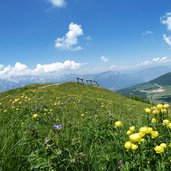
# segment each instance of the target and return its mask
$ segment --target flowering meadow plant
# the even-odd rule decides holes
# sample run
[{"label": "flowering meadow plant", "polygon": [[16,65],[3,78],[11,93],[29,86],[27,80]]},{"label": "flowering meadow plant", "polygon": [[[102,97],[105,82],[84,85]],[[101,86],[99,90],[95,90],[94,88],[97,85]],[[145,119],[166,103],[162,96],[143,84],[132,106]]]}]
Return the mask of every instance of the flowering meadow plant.
[{"label": "flowering meadow plant", "polygon": [[157,104],[157,105],[150,108],[145,108],[145,112],[147,116],[146,119],[147,117],[146,123],[143,124],[146,125],[139,128],[134,125],[132,126],[126,131],[127,137],[125,142],[123,142],[123,147],[125,150],[123,163],[122,168],[124,170],[132,170],[130,169],[137,170],[142,170],[146,169],[153,170],[170,170],[171,168],[171,120],[169,114],[169,104]]}]

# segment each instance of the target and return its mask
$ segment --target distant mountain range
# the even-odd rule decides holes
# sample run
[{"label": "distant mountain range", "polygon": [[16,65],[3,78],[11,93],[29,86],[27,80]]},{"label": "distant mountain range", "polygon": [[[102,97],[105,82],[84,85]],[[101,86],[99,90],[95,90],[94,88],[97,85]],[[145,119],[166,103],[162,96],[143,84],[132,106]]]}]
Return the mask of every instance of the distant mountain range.
[{"label": "distant mountain range", "polygon": [[171,72],[164,74],[148,82],[144,83],[134,86],[120,90],[118,92],[123,95],[128,96],[141,97],[146,99],[151,102],[156,103],[171,103]]},{"label": "distant mountain range", "polygon": [[101,87],[102,87],[115,91],[129,87],[142,83],[149,81],[161,75],[171,71],[171,67],[161,66],[155,66],[157,67],[146,68],[138,70],[126,71],[108,71],[96,74],[67,74],[61,75],[55,74],[51,75],[33,76],[20,76],[12,77],[9,79],[0,79],[0,91],[4,91],[24,86],[29,84],[36,83],[61,83],[71,81],[76,81],[77,76],[78,77],[82,77],[84,80],[89,79],[97,81]]}]

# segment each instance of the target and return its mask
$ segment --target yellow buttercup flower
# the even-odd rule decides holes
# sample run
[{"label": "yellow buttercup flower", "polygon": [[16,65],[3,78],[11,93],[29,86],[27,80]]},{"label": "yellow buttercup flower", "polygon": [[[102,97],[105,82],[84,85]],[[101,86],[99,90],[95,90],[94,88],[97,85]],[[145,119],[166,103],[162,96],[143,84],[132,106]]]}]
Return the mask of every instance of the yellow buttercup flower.
[{"label": "yellow buttercup flower", "polygon": [[167,110],[165,109],[161,109],[161,113],[164,113],[162,114],[167,113]]},{"label": "yellow buttercup flower", "polygon": [[157,119],[156,118],[152,118],[151,123],[157,123]]},{"label": "yellow buttercup flower", "polygon": [[161,112],[159,110],[155,109],[152,111],[152,114],[156,115],[154,114],[159,114]]},{"label": "yellow buttercup flower", "polygon": [[157,104],[157,106],[155,106],[159,109],[162,109],[163,108],[163,104]]},{"label": "yellow buttercup flower", "polygon": [[163,123],[161,124],[166,125],[167,125],[171,122],[167,119],[163,120]]},{"label": "yellow buttercup flower", "polygon": [[159,145],[165,149],[167,147],[166,143],[162,143]]},{"label": "yellow buttercup flower", "polygon": [[143,137],[145,136],[145,133],[141,132],[139,132],[140,136]]},{"label": "yellow buttercup flower", "polygon": [[149,108],[145,108],[145,112],[147,113],[151,113],[151,109]]},{"label": "yellow buttercup flower", "polygon": [[141,136],[139,133],[135,133],[131,135],[130,134],[129,138],[131,142],[141,142],[142,137]]},{"label": "yellow buttercup flower", "polygon": [[125,142],[124,146],[127,150],[131,149],[132,145],[131,141],[126,141],[128,142]]},{"label": "yellow buttercup flower", "polygon": [[138,150],[138,145],[134,144],[132,144],[131,148],[134,152],[137,148]]},{"label": "yellow buttercup flower", "polygon": [[158,137],[159,134],[158,131],[152,131],[151,133],[151,137],[154,138]]},{"label": "yellow buttercup flower", "polygon": [[135,126],[132,126],[128,129],[132,132],[136,131],[135,130]]},{"label": "yellow buttercup flower", "polygon": [[171,124],[170,122],[167,126],[167,127],[171,129]]},{"label": "yellow buttercup flower", "polygon": [[170,107],[169,104],[165,104],[162,106],[166,109],[168,109]]},{"label": "yellow buttercup flower", "polygon": [[133,132],[129,130],[125,133],[128,135],[131,135],[132,133]]},{"label": "yellow buttercup flower", "polygon": [[143,134],[147,134],[148,132],[148,127],[142,127],[139,129],[139,133],[140,132]]},{"label": "yellow buttercup flower", "polygon": [[160,153],[164,152],[164,148],[161,146],[157,146],[153,149],[157,152],[155,153]]},{"label": "yellow buttercup flower", "polygon": [[123,125],[124,124],[120,121],[116,121],[115,123],[115,127],[122,127]]},{"label": "yellow buttercup flower", "polygon": [[39,117],[38,114],[33,114],[32,118],[35,119],[37,119]]},{"label": "yellow buttercup flower", "polygon": [[153,130],[153,128],[149,127],[148,128],[148,133],[151,133]]}]

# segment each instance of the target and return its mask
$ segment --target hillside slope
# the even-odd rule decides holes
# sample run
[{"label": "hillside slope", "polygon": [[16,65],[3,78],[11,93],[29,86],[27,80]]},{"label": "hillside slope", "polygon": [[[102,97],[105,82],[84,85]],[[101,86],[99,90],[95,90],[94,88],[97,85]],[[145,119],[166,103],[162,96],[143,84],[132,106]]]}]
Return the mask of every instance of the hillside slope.
[{"label": "hillside slope", "polygon": [[114,129],[114,122],[119,119],[130,125],[134,123],[142,124],[145,116],[143,111],[147,104],[124,97],[105,89],[89,85],[84,85],[76,83],[66,83],[61,85],[53,84],[39,84],[31,85],[18,89],[8,91],[0,94],[0,136],[2,137],[0,145],[0,170],[55,170],[62,170],[105,170],[110,167],[114,169],[115,164],[112,163],[119,159],[114,159],[115,156],[114,149],[117,154],[118,147],[113,147],[113,143],[115,135]]},{"label": "hillside slope", "polygon": [[164,86],[169,85],[171,85],[171,72],[170,72],[168,73],[167,73],[161,76],[156,78],[155,80],[154,78],[151,82],[150,80],[150,83],[154,83],[159,84]]},{"label": "hillside slope", "polygon": [[121,94],[127,96],[135,96],[144,98],[148,100],[153,103],[171,103],[171,72],[168,73],[163,75],[162,75],[159,77],[146,83],[141,84],[131,87],[118,91]]}]

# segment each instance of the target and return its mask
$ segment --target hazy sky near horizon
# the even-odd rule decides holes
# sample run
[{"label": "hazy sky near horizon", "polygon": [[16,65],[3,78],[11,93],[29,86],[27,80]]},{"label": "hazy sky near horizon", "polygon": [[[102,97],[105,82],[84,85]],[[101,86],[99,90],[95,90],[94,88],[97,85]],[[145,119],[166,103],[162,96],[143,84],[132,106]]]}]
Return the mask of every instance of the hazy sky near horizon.
[{"label": "hazy sky near horizon", "polygon": [[96,71],[119,68],[127,66],[140,66],[167,63],[171,61],[171,1],[169,0],[91,0],[0,0],[0,7],[0,74],[11,71],[24,72],[30,70],[33,72],[48,72],[74,70],[80,69],[91,71]]}]

